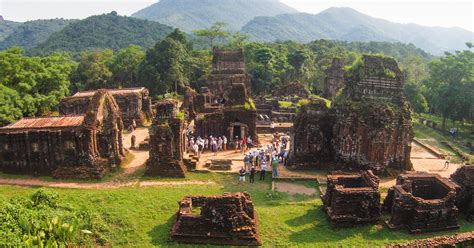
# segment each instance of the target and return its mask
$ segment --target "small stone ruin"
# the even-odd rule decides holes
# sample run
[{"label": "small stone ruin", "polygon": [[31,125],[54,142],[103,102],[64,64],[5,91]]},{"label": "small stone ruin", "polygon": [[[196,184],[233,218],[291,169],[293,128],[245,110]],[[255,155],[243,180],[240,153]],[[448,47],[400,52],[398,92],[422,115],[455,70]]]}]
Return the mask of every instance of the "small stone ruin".
[{"label": "small stone ruin", "polygon": [[378,221],[381,216],[380,192],[378,192],[379,180],[370,170],[357,173],[351,173],[338,171],[332,173],[327,176],[327,190],[325,194],[321,196],[323,203],[323,207],[331,223],[335,226],[351,226],[355,224],[373,223]]},{"label": "small stone ruin", "polygon": [[474,221],[474,165],[466,165],[459,168],[451,175],[451,180],[456,183],[458,187],[457,202],[457,207],[466,214],[467,219],[470,221]]},{"label": "small stone ruin", "polygon": [[176,214],[175,219],[170,236],[170,240],[181,243],[200,244],[228,245],[249,246],[257,246],[261,245],[259,234],[257,215],[254,210],[253,203],[248,193],[244,192],[240,193],[225,193],[221,196],[186,196],[179,204],[179,209]]},{"label": "small stone ruin", "polygon": [[156,109],[156,117],[152,125],[149,130],[150,136],[149,144],[150,146],[149,158],[146,165],[146,170],[145,174],[150,176],[173,177],[185,177],[186,169],[183,160],[183,154],[185,142],[184,129],[184,121],[177,117],[178,109],[177,110],[178,103],[176,100],[166,99],[157,104]]},{"label": "small stone ruin", "polygon": [[458,211],[456,204],[456,185],[449,180],[438,175],[424,172],[407,172],[398,176],[396,185],[390,188],[383,204],[383,209],[391,212],[391,217],[387,224],[390,229],[397,229],[405,227],[412,233],[419,233],[440,231],[455,230],[460,228],[457,221]]},{"label": "small stone ruin", "polygon": [[324,83],[324,88],[323,95],[325,98],[332,99],[335,97],[337,92],[344,87],[344,78],[345,74],[344,67],[344,62],[342,59],[338,58],[334,58],[331,65],[326,71],[326,77]]}]

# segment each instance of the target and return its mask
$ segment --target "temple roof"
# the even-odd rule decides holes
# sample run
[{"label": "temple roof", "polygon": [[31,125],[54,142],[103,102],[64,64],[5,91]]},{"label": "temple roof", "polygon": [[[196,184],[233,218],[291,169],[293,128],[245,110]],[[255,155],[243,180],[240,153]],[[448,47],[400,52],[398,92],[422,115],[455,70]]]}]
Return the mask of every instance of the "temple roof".
[{"label": "temple roof", "polygon": [[[120,95],[133,94],[142,93],[142,92],[147,89],[144,87],[136,87],[138,88],[134,88],[114,89],[106,89],[113,95]],[[92,97],[95,93],[97,91],[81,91],[83,92],[78,92],[71,97]]]},{"label": "temple roof", "polygon": [[47,117],[24,118],[7,126],[0,128],[0,131],[26,129],[42,129],[55,128],[76,127],[81,127],[84,121],[85,115],[76,115],[74,116]]}]

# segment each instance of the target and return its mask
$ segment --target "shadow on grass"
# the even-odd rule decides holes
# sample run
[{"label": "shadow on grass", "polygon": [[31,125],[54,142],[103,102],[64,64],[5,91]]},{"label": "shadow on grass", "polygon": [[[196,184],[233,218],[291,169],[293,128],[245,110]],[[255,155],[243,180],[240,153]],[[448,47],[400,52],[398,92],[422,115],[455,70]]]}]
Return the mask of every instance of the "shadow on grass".
[{"label": "shadow on grass", "polygon": [[147,233],[151,239],[151,244],[155,246],[160,246],[164,245],[169,246],[176,244],[170,241],[169,240],[169,234],[171,230],[173,223],[175,219],[175,215],[173,214],[166,222],[166,223],[159,225],[156,226],[151,230]]}]

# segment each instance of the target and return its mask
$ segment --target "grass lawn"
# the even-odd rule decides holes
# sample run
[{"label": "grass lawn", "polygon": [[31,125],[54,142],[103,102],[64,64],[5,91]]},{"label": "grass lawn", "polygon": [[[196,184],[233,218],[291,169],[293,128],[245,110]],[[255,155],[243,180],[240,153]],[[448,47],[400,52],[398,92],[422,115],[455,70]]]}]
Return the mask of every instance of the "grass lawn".
[{"label": "grass lawn", "polygon": [[[251,194],[259,219],[262,240],[264,247],[287,246],[310,247],[368,247],[381,246],[387,243],[408,241],[413,239],[445,234],[454,232],[418,235],[411,235],[405,231],[389,231],[383,222],[373,225],[336,229],[330,227],[321,208],[322,203],[320,199],[315,197],[299,195],[290,195],[283,193],[276,193],[269,191],[270,185],[270,179],[263,183],[257,181],[254,185],[246,184],[240,186],[236,175],[212,173],[189,173],[189,178],[184,180],[214,180],[217,185],[183,185],[152,187],[129,187],[114,189],[53,189],[59,193],[62,200],[76,208],[95,209],[100,212],[109,225],[110,229],[106,234],[106,238],[109,244],[114,247],[133,247],[178,246],[167,241],[173,218],[178,206],[177,202],[187,195],[204,195],[221,194],[225,192],[247,191]],[[12,186],[0,186],[0,199],[8,200],[14,197],[31,195],[38,189]],[[474,225],[463,221],[464,217],[460,215],[461,231],[474,231]]]}]

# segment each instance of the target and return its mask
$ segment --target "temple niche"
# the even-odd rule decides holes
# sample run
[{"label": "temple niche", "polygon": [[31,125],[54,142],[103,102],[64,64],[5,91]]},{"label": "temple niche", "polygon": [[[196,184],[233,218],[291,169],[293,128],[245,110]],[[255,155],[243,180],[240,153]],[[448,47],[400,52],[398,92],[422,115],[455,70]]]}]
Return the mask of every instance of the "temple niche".
[{"label": "temple niche", "polygon": [[190,92],[185,98],[186,106],[192,106],[196,114],[195,123],[195,132],[197,136],[205,137],[206,136],[226,136],[231,143],[244,137],[250,137],[255,141],[257,140],[256,123],[257,113],[253,102],[249,95],[250,85],[250,75],[246,73],[245,69],[244,54],[242,49],[228,50],[214,48],[213,51],[213,70],[207,79],[207,86],[201,87],[199,94],[194,95]]},{"label": "temple niche", "polygon": [[327,98],[328,99],[333,99],[336,95],[336,93],[344,87],[344,75],[345,77],[344,63],[342,59],[338,58],[334,58],[331,65],[326,71],[326,77],[324,82],[324,86],[323,97]]},{"label": "temple niche", "polygon": [[290,154],[290,166],[295,167],[309,166],[321,168],[356,170],[371,170],[378,174],[392,174],[412,168],[410,160],[411,146],[414,134],[411,122],[411,113],[402,91],[404,77],[398,67],[396,61],[390,58],[375,56],[365,55],[346,72],[345,85],[340,96],[335,98],[330,108],[326,108],[318,99],[314,100],[300,111],[294,121],[292,150]]},{"label": "temple niche", "polygon": [[436,174],[432,174],[424,172],[408,172],[398,176],[396,184],[389,189],[388,194],[383,203],[383,209],[391,213],[391,217],[387,224],[391,229],[407,228],[412,233],[419,233],[439,231],[458,230],[459,226],[457,222],[458,210],[456,206],[456,185],[446,178],[443,178]]},{"label": "temple niche", "polygon": [[146,164],[146,170],[145,174],[150,176],[173,177],[185,177],[186,169],[183,160],[183,156],[185,141],[183,130],[184,130],[184,120],[178,118],[178,101],[170,99],[165,99],[157,104],[156,109],[156,116],[149,130],[150,137],[149,142],[150,147],[149,158]]},{"label": "temple niche", "polygon": [[459,168],[451,175],[451,179],[457,186],[457,202],[456,204],[459,210],[460,210],[466,214],[467,220],[474,221],[474,165],[466,165]]},{"label": "temple niche", "polygon": [[[108,89],[108,91],[112,94],[119,106],[125,126],[129,126],[132,122],[132,119],[136,121],[137,125],[142,125],[148,122],[150,122],[153,116],[151,102],[148,89],[142,87],[140,88]],[[64,98],[59,105],[60,114],[67,115],[82,114],[86,112],[89,103],[96,91],[84,91],[82,92],[78,92],[72,96]]]},{"label": "temple niche", "polygon": [[120,164],[126,154],[122,142],[122,135],[123,125],[118,105],[112,95],[104,90],[97,90],[89,102],[85,114],[51,117],[24,118],[5,127],[0,128],[0,168],[2,172],[9,173],[40,175],[51,175],[57,178],[101,178],[109,171]]},{"label": "temple niche", "polygon": [[325,194],[321,196],[323,203],[323,207],[330,221],[333,225],[338,227],[343,226],[352,226],[356,224],[375,223],[380,220],[381,214],[380,192],[378,191],[379,183],[379,179],[370,170],[356,173],[349,173],[340,171],[331,173],[327,177],[327,189]]},{"label": "temple niche", "polygon": [[186,196],[179,204],[179,209],[176,214],[173,226],[170,235],[170,240],[180,243],[201,244],[226,245],[243,246],[258,246],[262,244],[260,238],[257,218],[252,201],[248,193],[245,192],[241,193],[225,193],[221,196]]}]

